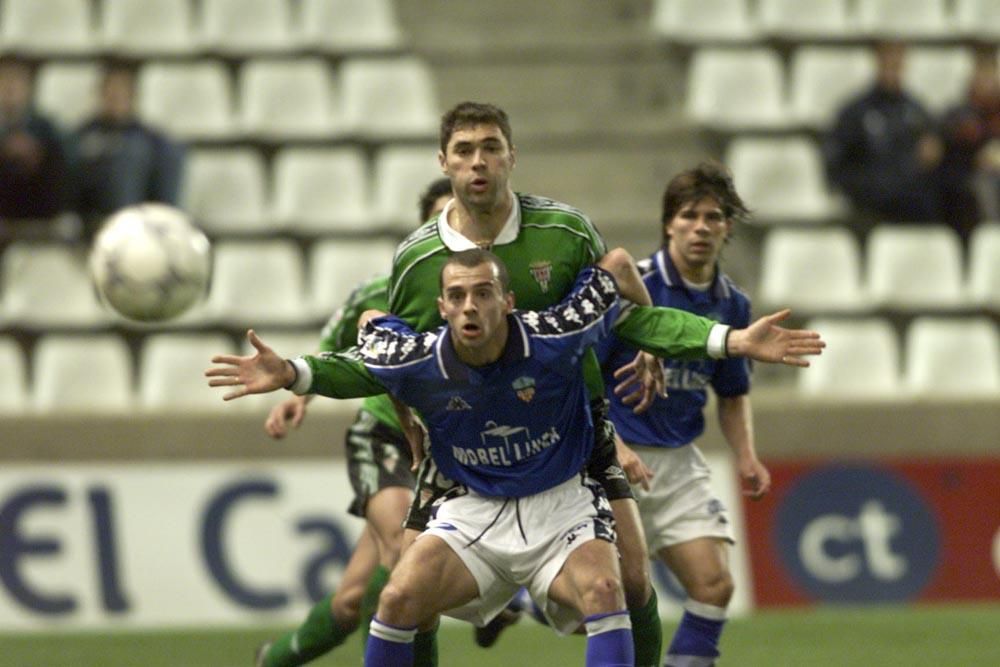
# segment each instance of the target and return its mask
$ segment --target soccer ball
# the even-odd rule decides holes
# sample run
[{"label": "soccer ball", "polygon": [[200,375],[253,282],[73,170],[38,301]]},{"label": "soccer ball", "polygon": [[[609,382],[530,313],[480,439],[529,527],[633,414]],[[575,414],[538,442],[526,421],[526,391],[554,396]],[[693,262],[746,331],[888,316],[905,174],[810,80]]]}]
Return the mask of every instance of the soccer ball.
[{"label": "soccer ball", "polygon": [[105,304],[126,318],[144,322],[159,322],[181,315],[204,297],[207,291],[211,270],[211,249],[209,241],[184,212],[167,205],[155,203],[144,203],[119,210],[106,221],[96,236],[89,258],[90,271],[98,293]]}]

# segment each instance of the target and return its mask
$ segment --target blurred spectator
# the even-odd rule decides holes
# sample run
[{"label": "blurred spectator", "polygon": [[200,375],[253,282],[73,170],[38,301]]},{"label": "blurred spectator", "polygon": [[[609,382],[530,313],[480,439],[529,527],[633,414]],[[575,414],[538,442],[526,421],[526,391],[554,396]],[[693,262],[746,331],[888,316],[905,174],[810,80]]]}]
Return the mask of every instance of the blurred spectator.
[{"label": "blurred spectator", "polygon": [[1000,75],[994,49],[984,49],[977,54],[966,101],[946,113],[943,123],[945,150],[942,166],[942,180],[945,190],[944,202],[946,219],[966,238],[977,223],[984,220],[1000,221]]},{"label": "blurred spectator", "polygon": [[62,138],[53,122],[36,112],[32,106],[33,88],[32,69],[27,62],[14,56],[0,56],[0,238],[32,234],[31,226],[43,227],[37,221],[53,218],[65,210],[67,166]]},{"label": "blurred spectator", "polygon": [[135,88],[135,70],[123,63],[113,63],[106,68],[100,82],[98,109],[94,117],[82,125],[74,135],[76,152],[74,208],[84,222],[86,232],[90,235],[104,218],[122,207],[151,200],[177,206],[183,165],[183,148],[160,132],[142,123],[136,115],[134,106]]},{"label": "blurred spectator", "polygon": [[906,46],[897,42],[881,42],[875,48],[878,66],[876,81],[870,89],[852,100],[839,112],[835,125],[823,144],[829,179],[851,200],[855,208],[882,221],[932,221],[941,219],[940,188],[936,175],[943,148],[931,116],[921,103],[902,88],[902,73]]}]

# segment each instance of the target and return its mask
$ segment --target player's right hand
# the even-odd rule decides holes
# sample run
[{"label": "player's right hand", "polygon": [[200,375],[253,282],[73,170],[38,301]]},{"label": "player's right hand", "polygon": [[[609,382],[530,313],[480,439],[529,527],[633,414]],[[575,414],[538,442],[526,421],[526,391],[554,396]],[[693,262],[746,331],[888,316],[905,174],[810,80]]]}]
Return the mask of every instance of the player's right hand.
[{"label": "player's right hand", "polygon": [[294,396],[274,406],[271,410],[265,422],[264,428],[268,435],[275,439],[283,439],[287,434],[290,428],[298,428],[305,417],[308,400],[308,395]]}]

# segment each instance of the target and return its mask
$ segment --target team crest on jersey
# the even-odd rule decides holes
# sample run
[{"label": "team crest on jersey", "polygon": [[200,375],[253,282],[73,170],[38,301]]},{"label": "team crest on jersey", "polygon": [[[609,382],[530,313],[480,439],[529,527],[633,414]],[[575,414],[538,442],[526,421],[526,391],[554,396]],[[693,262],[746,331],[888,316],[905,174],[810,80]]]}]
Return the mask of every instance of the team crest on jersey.
[{"label": "team crest on jersey", "polygon": [[514,380],[512,386],[515,391],[518,398],[527,403],[531,401],[535,394],[535,379],[527,376],[521,376]]},{"label": "team crest on jersey", "polygon": [[531,275],[538,284],[543,292],[548,292],[551,279],[551,273],[552,265],[551,261],[545,260],[533,262],[529,266],[529,270]]},{"label": "team crest on jersey", "polygon": [[450,399],[446,407],[446,411],[456,411],[471,410],[472,408],[461,396],[453,395]]}]

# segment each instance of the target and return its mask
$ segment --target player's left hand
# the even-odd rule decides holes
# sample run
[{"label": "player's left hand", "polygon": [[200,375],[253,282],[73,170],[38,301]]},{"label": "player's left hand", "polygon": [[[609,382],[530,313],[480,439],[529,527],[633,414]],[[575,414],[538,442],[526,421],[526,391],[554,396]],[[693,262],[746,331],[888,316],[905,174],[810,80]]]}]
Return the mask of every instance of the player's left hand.
[{"label": "player's left hand", "polygon": [[616,454],[620,465],[625,473],[629,483],[634,485],[638,484],[647,492],[650,488],[650,483],[654,473],[641,459],[635,452],[623,442],[616,433],[615,440]]},{"label": "player's left hand", "polygon": [[640,414],[649,408],[657,396],[666,397],[665,380],[662,364],[658,358],[647,352],[639,351],[633,361],[618,368],[614,373],[614,378],[622,381],[614,388],[615,394],[621,397],[624,405],[636,404],[633,408],[633,413]]},{"label": "player's left hand", "polygon": [[295,372],[288,361],[281,357],[263,342],[252,329],[247,332],[248,340],[256,350],[256,354],[244,356],[230,355],[216,355],[211,359],[212,363],[225,365],[208,368],[203,375],[210,378],[208,384],[212,387],[229,386],[237,388],[224,395],[223,399],[227,401],[251,394],[267,393],[287,386],[294,380]]},{"label": "player's left hand", "polygon": [[771,487],[771,476],[767,469],[756,457],[739,463],[739,472],[743,487],[743,495],[747,496],[754,500],[759,500],[767,494]]},{"label": "player's left hand", "polygon": [[800,367],[809,367],[809,362],[803,356],[819,355],[826,344],[815,330],[789,329],[777,325],[790,315],[790,310],[786,309],[775,313],[761,317],[745,329],[734,329],[730,331],[727,343],[727,353],[731,356],[745,356],[758,361],[776,363]]}]

